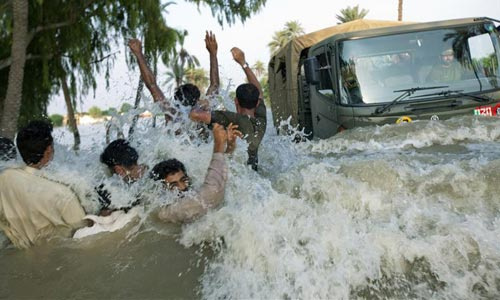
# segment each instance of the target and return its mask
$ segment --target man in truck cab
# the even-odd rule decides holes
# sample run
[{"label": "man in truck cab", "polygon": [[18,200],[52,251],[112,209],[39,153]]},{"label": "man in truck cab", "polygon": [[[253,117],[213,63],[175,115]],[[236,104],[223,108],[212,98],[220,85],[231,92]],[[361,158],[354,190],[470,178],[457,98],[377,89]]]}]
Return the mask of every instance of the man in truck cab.
[{"label": "man in truck cab", "polygon": [[427,82],[451,82],[459,80],[462,78],[463,71],[461,65],[456,61],[455,56],[455,52],[451,47],[441,52],[440,57],[441,64],[435,65],[432,68],[427,78]]}]

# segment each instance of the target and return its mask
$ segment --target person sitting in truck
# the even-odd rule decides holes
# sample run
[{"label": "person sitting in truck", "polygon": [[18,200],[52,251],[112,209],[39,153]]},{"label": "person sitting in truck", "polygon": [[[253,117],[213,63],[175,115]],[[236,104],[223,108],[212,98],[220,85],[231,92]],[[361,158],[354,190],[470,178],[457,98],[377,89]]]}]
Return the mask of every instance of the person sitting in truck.
[{"label": "person sitting in truck", "polygon": [[237,87],[235,102],[237,112],[223,111],[218,110],[212,111],[207,110],[198,106],[194,107],[190,113],[190,118],[194,121],[209,124],[218,123],[226,127],[231,123],[238,125],[238,130],[240,130],[248,144],[248,159],[247,163],[252,166],[252,169],[257,170],[258,166],[258,149],[266,130],[267,121],[266,108],[263,99],[262,87],[246,61],[244,52],[235,46],[231,51],[233,58],[243,69],[247,77],[248,83],[242,84]]},{"label": "person sitting in truck", "polygon": [[428,76],[426,81],[435,83],[442,82],[451,82],[459,80],[462,78],[463,72],[462,68],[455,58],[455,53],[451,47],[441,52],[440,57],[441,63],[433,66]]}]

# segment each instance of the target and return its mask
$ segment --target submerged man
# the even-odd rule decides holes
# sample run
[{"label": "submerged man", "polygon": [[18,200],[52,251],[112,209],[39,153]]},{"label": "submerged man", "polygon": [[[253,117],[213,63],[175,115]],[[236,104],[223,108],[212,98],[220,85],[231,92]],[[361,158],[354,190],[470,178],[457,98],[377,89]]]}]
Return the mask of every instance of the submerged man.
[{"label": "submerged man", "polygon": [[451,82],[459,80],[462,78],[463,71],[461,66],[455,59],[455,54],[452,48],[443,51],[440,56],[441,64],[433,66],[427,78],[427,82]]},{"label": "submerged man", "polygon": [[19,152],[26,166],[22,168],[13,168],[7,169],[0,173],[0,228],[17,248],[28,248],[40,239],[55,235],[72,236],[72,231],[85,225],[83,220],[85,213],[77,197],[70,188],[62,184],[45,178],[40,170],[49,164],[54,154],[52,131],[52,125],[42,121],[33,121],[18,132],[16,140]]},{"label": "submerged man", "polygon": [[217,207],[222,201],[224,197],[225,185],[227,178],[227,168],[224,157],[224,152],[226,152],[228,141],[235,138],[235,132],[234,127],[229,126],[227,131],[219,124],[213,124],[214,147],[212,158],[203,185],[197,192],[192,195],[185,196],[181,193],[188,191],[190,184],[190,179],[183,164],[176,159],[172,159],[161,162],[154,166],[150,175],[155,181],[163,181],[167,189],[180,192],[181,198],[176,202],[159,209],[158,216],[161,220],[175,223],[179,223],[192,221],[206,214],[208,210]]},{"label": "submerged man", "polygon": [[261,86],[255,75],[246,62],[244,52],[234,46],[231,50],[233,58],[242,68],[245,73],[249,83],[239,85],[236,90],[236,98],[234,99],[237,112],[223,111],[210,111],[198,106],[193,108],[190,114],[190,118],[195,121],[207,124],[219,123],[224,126],[228,126],[231,123],[238,125],[238,130],[241,132],[248,143],[248,163],[255,170],[257,170],[258,162],[258,149],[265,133],[267,121],[266,108],[263,99],[263,95]]}]

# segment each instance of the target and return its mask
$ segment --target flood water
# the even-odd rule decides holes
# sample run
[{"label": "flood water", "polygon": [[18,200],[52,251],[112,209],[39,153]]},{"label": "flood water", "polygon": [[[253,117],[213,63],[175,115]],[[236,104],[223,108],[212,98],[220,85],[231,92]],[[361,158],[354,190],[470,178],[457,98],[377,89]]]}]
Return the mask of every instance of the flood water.
[{"label": "flood water", "polygon": [[[196,222],[182,226],[166,225],[148,216],[153,208],[172,199],[151,187],[151,200],[141,217],[118,232],[100,234],[78,240],[58,239],[22,251],[5,246],[0,250],[0,299],[176,299],[180,298],[227,299],[498,299],[500,295],[500,118],[467,116],[444,121],[419,121],[406,124],[361,128],[344,132],[327,140],[294,143],[290,137],[277,135],[271,121],[259,152],[260,170],[256,173],[246,166],[246,152],[242,142],[233,157],[227,158],[230,174],[223,205]],[[47,172],[74,187],[89,212],[96,208],[92,200],[93,185],[106,177],[97,157],[105,146],[103,124],[81,127],[83,148],[77,156],[70,151],[72,136],[62,128],[55,131],[57,143],[55,159]],[[184,162],[196,186],[201,185],[211,155],[212,145],[193,142],[186,136],[173,136],[162,126],[153,128],[146,122],[136,133],[133,144],[140,153],[139,161],[152,166],[160,160],[175,157]],[[123,194],[123,203],[127,202],[127,194]]]}]

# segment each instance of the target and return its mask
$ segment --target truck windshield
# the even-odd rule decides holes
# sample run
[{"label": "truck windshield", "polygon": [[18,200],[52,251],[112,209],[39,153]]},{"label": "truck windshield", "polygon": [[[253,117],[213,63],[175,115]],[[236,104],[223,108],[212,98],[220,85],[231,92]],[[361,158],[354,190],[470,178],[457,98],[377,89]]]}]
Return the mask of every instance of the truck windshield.
[{"label": "truck windshield", "polygon": [[[492,23],[476,24],[446,29],[432,30],[343,41],[339,43],[340,74],[339,78],[341,101],[346,104],[364,104],[390,102],[394,97],[394,91],[414,88],[420,86],[445,86],[449,89],[458,90],[469,93],[498,89],[500,82],[499,56],[500,48],[498,33]],[[424,90],[415,95],[429,93]],[[402,101],[414,100],[416,98],[409,98]],[[421,96],[420,100],[427,98]]]}]

